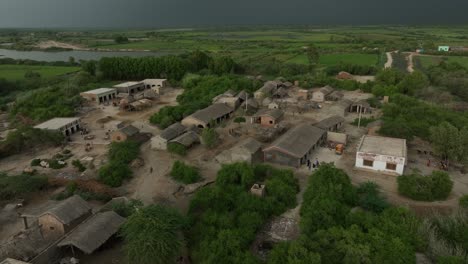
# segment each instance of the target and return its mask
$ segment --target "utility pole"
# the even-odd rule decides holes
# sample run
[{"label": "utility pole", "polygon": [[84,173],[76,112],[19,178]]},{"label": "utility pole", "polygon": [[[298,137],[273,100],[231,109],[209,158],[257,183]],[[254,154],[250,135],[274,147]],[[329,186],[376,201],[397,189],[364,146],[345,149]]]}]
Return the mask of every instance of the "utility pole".
[{"label": "utility pole", "polygon": [[362,106],[360,105],[358,105],[358,109],[359,113],[358,118],[358,130],[360,127],[362,112]]}]

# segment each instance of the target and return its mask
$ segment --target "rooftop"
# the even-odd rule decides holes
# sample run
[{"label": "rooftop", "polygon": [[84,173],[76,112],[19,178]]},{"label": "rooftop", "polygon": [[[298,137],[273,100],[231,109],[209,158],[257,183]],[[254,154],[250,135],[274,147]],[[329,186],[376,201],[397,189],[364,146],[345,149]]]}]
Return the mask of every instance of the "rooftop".
[{"label": "rooftop", "polygon": [[120,131],[128,136],[133,136],[139,133],[139,129],[132,125],[129,125],[121,129],[120,130]]},{"label": "rooftop", "polygon": [[171,125],[165,129],[161,132],[160,137],[167,140],[171,140],[179,136],[185,132],[186,129],[187,128],[180,123],[178,122]]},{"label": "rooftop", "polygon": [[248,151],[250,153],[254,153],[258,151],[262,146],[262,144],[258,141],[253,138],[246,138],[246,139],[238,143],[234,148],[237,148]]},{"label": "rooftop", "polygon": [[61,222],[64,224],[69,224],[74,220],[86,214],[91,211],[91,208],[87,202],[77,195],[75,195],[59,203],[52,207],[47,211],[43,212],[41,216],[46,214],[50,214],[54,216]]},{"label": "rooftop", "polygon": [[29,264],[29,262],[25,262],[18,260],[10,258],[8,258],[6,259],[1,262],[0,263],[1,264]]},{"label": "rooftop", "polygon": [[228,114],[233,112],[235,110],[234,109],[225,104],[213,104],[208,107],[197,111],[191,115],[190,116],[203,122],[208,123],[211,121]]},{"label": "rooftop", "polygon": [[114,85],[114,87],[122,88],[131,87],[129,86],[139,85],[143,83],[141,82],[130,81],[130,82],[121,83],[121,84]]},{"label": "rooftop", "polygon": [[283,116],[284,114],[285,113],[281,110],[277,109],[261,109],[254,115],[257,116],[269,116],[275,119],[277,119]]},{"label": "rooftop", "polygon": [[323,94],[327,95],[333,92],[334,90],[331,86],[327,85],[327,86],[321,88],[317,91],[324,93]]},{"label": "rooftop", "polygon": [[377,136],[365,135],[362,138],[357,150],[359,152],[369,153],[376,154],[392,156],[397,157],[406,157],[406,140],[404,139],[393,138]]},{"label": "rooftop", "polygon": [[196,133],[192,131],[189,131],[177,137],[170,142],[175,142],[187,147],[189,147],[195,143],[199,142],[199,138],[197,134]]},{"label": "rooftop", "polygon": [[263,150],[266,151],[274,148],[287,153],[298,158],[302,158],[320,139],[326,132],[319,128],[306,124],[301,124],[289,130],[283,135],[275,141],[267,148]]},{"label": "rooftop", "polygon": [[91,254],[108,240],[113,235],[117,232],[126,219],[120,216],[113,211],[107,211],[109,212],[98,213],[86,221],[81,224],[64,239],[58,243],[58,247],[69,246],[74,246],[87,254]]},{"label": "rooftop", "polygon": [[331,116],[327,118],[322,120],[315,124],[313,125],[315,126],[322,129],[327,130],[332,127],[336,125],[345,121],[345,120],[343,117],[335,115],[336,116]]},{"label": "rooftop", "polygon": [[54,118],[49,120],[45,122],[35,126],[35,128],[42,129],[54,130],[58,130],[63,127],[70,124],[71,123],[79,120],[81,119],[77,117],[73,117],[71,118]]},{"label": "rooftop", "polygon": [[117,90],[114,88],[97,88],[99,89],[90,90],[82,93],[89,94],[93,94],[97,95],[106,93],[110,92],[114,92]]}]

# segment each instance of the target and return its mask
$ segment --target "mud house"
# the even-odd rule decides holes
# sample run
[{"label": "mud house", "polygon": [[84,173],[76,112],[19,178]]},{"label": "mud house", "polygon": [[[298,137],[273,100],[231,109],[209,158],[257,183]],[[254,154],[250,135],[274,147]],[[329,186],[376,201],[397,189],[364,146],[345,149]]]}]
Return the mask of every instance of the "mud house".
[{"label": "mud house", "polygon": [[215,158],[219,163],[227,163],[242,162],[246,162],[250,164],[257,162],[261,162],[263,159],[262,144],[256,140],[252,138],[247,138],[236,145],[230,149],[224,151]]},{"label": "mud house", "polygon": [[91,254],[104,244],[113,236],[117,233],[119,229],[126,219],[120,216],[113,211],[109,211],[96,214],[81,224],[56,245],[59,247],[68,247],[72,248],[72,252],[76,252],[73,249],[75,248],[86,254]]},{"label": "mud house", "polygon": [[376,171],[391,174],[402,175],[407,161],[407,151],[406,140],[404,139],[375,136],[366,135],[362,137],[357,149],[355,166],[358,168]]},{"label": "mud house", "polygon": [[54,118],[45,122],[35,126],[34,128],[40,129],[60,132],[66,136],[69,136],[81,130],[81,119],[77,117],[74,117],[70,118]]},{"label": "mud house", "polygon": [[275,141],[268,147],[263,150],[264,154],[264,160],[267,162],[275,163],[288,166],[299,167],[303,164],[305,164],[310,157],[312,153],[326,138],[326,131],[316,127],[306,124],[301,124],[289,130],[283,135]]},{"label": "mud house", "polygon": [[142,82],[127,82],[119,84],[112,86],[117,89],[118,93],[128,94],[129,95],[133,95],[140,92],[144,91],[146,88],[144,83]]},{"label": "mud house", "polygon": [[349,110],[349,112],[364,113],[362,114],[372,113],[372,109],[368,101],[366,100],[360,100],[355,102],[354,102],[350,105]]},{"label": "mud house", "polygon": [[317,90],[312,93],[312,101],[317,102],[322,102],[326,101],[326,97],[331,94],[334,90],[333,88],[329,86],[325,86]]},{"label": "mud house", "polygon": [[117,90],[114,88],[99,88],[97,89],[96,89],[80,93],[80,96],[85,99],[91,102],[95,102],[99,104],[111,101],[115,98],[117,94]]},{"label": "mud house", "polygon": [[146,89],[150,89],[157,93],[159,95],[163,93],[163,89],[167,87],[168,85],[167,79],[146,79],[142,81]]},{"label": "mud house", "polygon": [[353,75],[347,72],[343,71],[342,71],[337,74],[336,78],[340,80],[351,80],[355,77]]},{"label": "mud house", "polygon": [[184,118],[181,122],[183,126],[190,127],[195,126],[201,128],[210,127],[212,122],[215,124],[218,124],[225,120],[229,119],[234,111],[235,109],[225,104],[213,104],[208,107],[197,111],[191,115]]},{"label": "mud house", "polygon": [[183,146],[188,149],[189,148],[190,148],[194,145],[200,143],[200,139],[198,135],[198,134],[193,131],[187,131],[187,132],[175,138],[168,143],[169,144],[179,144]]},{"label": "mud house", "polygon": [[91,208],[87,202],[77,195],[75,195],[54,205],[46,209],[39,215],[22,214],[25,226],[25,229],[29,229],[28,218],[37,218],[42,234],[45,238],[50,239],[48,238],[57,239],[70,231],[75,227],[82,222],[92,214]]},{"label": "mud house", "polygon": [[308,100],[309,98],[309,91],[305,89],[299,89],[297,92],[297,99],[300,100]]},{"label": "mud house", "polygon": [[176,138],[186,132],[186,127],[181,124],[177,122],[168,127],[161,132],[161,134],[156,136],[151,139],[151,143],[152,149],[166,150],[167,149],[167,145],[169,141]]},{"label": "mud house", "polygon": [[326,100],[329,101],[337,101],[341,100],[344,96],[344,94],[342,92],[338,91],[333,91],[333,92],[326,96]]},{"label": "mud house", "polygon": [[315,124],[313,125],[315,126],[326,131],[336,132],[337,131],[344,125],[345,120],[343,117],[335,115],[322,120]]},{"label": "mud house", "polygon": [[260,126],[268,127],[272,127],[279,123],[283,117],[284,113],[282,110],[276,109],[262,109],[253,116],[251,118],[251,123],[254,124],[256,123],[262,125]]},{"label": "mud house", "polygon": [[237,109],[241,104],[247,100],[247,94],[244,90],[236,94],[233,90],[228,90],[228,91],[213,98],[212,103],[215,104],[222,103],[220,104],[225,104],[235,109]]},{"label": "mud house", "polygon": [[140,130],[132,125],[128,125],[118,130],[113,132],[111,135],[111,141],[114,142],[122,142],[127,140],[130,139],[136,138],[139,134]]},{"label": "mud house", "polygon": [[276,81],[268,81],[259,89],[254,93],[254,98],[258,100],[261,100],[265,98],[265,97],[269,97],[273,95],[276,92],[280,85],[280,83]]}]

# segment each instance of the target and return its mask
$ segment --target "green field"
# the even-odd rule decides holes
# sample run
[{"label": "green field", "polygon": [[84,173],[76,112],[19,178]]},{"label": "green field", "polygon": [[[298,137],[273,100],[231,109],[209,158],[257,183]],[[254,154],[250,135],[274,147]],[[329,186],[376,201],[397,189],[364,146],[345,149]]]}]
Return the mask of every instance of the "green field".
[{"label": "green field", "polygon": [[419,56],[415,59],[419,60],[420,63],[423,68],[427,68],[431,66],[438,65],[440,62],[445,61],[450,62],[454,62],[458,63],[467,68],[468,68],[468,57],[450,56],[446,57],[426,56]]},{"label": "green field", "polygon": [[[376,65],[378,61],[378,55],[374,54],[347,53],[339,53],[335,54],[327,54],[321,55],[319,61],[321,65],[330,66],[339,64],[340,62],[361,65],[367,65],[369,66]],[[303,64],[308,64],[308,60],[306,55],[299,55],[295,57],[286,62],[292,63]]]},{"label": "green field", "polygon": [[24,65],[0,65],[0,77],[9,80],[18,80],[23,79],[26,72],[29,71],[37,72],[42,75],[40,77],[46,78],[65,74],[77,71],[81,68],[77,67],[70,67],[48,66]]}]

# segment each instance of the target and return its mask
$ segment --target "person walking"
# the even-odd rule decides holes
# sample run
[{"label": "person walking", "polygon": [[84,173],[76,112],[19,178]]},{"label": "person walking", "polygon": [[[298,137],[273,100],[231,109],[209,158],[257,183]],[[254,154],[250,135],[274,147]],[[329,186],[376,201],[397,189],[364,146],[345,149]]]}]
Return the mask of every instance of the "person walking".
[{"label": "person walking", "polygon": [[153,167],[150,167],[150,173],[153,173]]}]

